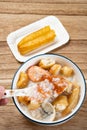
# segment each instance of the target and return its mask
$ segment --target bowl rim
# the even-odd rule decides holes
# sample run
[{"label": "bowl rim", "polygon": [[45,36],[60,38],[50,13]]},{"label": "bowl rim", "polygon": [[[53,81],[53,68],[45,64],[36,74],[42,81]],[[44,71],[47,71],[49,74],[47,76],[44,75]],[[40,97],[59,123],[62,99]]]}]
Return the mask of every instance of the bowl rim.
[{"label": "bowl rim", "polygon": [[11,89],[13,89],[13,85],[14,79],[17,73],[23,65],[30,61],[31,60],[37,57],[47,55],[53,55],[51,56],[55,55],[53,56],[58,56],[63,58],[69,61],[74,65],[75,65],[80,72],[84,82],[84,91],[85,89],[83,99],[80,105],[77,110],[68,117],[65,119],[60,120],[62,121],[52,122],[47,122],[49,123],[44,122],[40,122],[32,119],[27,116],[21,111],[17,105],[16,101],[15,101],[14,97],[12,98],[15,105],[21,114],[27,118],[29,120],[35,123],[42,125],[49,125],[47,126],[57,125],[61,124],[69,120],[74,116],[76,116],[74,115],[78,112],[82,105],[86,96],[86,81],[84,76],[81,70],[77,65],[77,64],[70,59],[65,56],[58,54],[50,53],[46,53],[48,54],[41,54],[34,56],[30,58],[21,65],[20,66],[15,73],[12,80]]}]

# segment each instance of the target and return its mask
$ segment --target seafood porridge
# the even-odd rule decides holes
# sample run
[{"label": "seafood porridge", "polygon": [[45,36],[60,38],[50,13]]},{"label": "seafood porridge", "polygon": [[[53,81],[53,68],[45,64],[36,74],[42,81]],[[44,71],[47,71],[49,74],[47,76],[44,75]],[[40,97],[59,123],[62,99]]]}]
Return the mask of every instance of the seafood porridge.
[{"label": "seafood porridge", "polygon": [[19,103],[24,110],[28,112],[31,117],[35,119],[49,122],[50,121],[55,121],[64,117],[70,113],[75,107],[77,104],[79,99],[80,89],[78,83],[73,81],[75,74],[73,68],[70,67],[57,62],[54,60],[50,58],[44,58],[40,60],[39,61],[38,63],[27,68],[26,67],[26,71],[24,71],[20,72],[19,77],[17,83],[17,88],[22,89],[20,88],[25,88],[29,87],[30,89],[30,90],[26,96],[20,96],[17,98]]}]

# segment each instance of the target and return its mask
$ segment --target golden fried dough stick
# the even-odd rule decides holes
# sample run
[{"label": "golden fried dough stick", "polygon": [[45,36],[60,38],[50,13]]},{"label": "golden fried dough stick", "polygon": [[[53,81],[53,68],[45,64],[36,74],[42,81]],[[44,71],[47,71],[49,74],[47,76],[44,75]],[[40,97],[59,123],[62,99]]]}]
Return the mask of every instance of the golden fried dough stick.
[{"label": "golden fried dough stick", "polygon": [[44,45],[49,43],[54,40],[54,39],[56,35],[54,31],[55,30],[50,30],[49,32],[45,34],[40,36],[41,37],[38,37],[35,39],[31,41],[25,43],[19,46],[18,45],[18,49],[20,53],[20,54],[24,55],[30,52],[31,51],[32,51]]},{"label": "golden fried dough stick", "polygon": [[53,104],[57,112],[60,111],[61,111],[65,110],[68,105],[68,101],[67,96],[63,95],[61,95],[57,97],[53,102]]},{"label": "golden fried dough stick", "polygon": [[64,116],[68,114],[74,109],[78,102],[80,93],[80,87],[76,84],[74,84],[74,88],[70,96],[69,95],[68,103],[69,101],[69,106],[64,110],[62,114],[64,115]]},{"label": "golden fried dough stick", "polygon": [[17,88],[23,88],[27,86],[29,81],[29,79],[27,73],[23,72],[20,72],[19,78],[17,82]]},{"label": "golden fried dough stick", "polygon": [[46,27],[42,28],[39,30],[30,34],[26,36],[18,43],[18,47],[23,44],[29,41],[33,40],[38,37],[42,35],[43,35],[51,30],[50,27],[51,26],[44,26]]}]

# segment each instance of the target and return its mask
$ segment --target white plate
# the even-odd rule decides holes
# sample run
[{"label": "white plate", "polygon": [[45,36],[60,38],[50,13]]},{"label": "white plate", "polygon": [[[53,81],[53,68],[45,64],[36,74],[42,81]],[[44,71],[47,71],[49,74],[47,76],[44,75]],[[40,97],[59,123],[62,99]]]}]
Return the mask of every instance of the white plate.
[{"label": "white plate", "polygon": [[[68,33],[62,24],[59,20],[59,19],[54,16],[49,16],[47,17],[46,17],[38,21],[24,27],[9,34],[7,38],[7,42],[13,54],[18,61],[23,62],[24,62],[33,56],[40,54],[46,53],[52,50],[65,44],[69,41],[69,35]],[[31,51],[33,52],[28,54],[30,55],[24,55],[24,56],[20,54],[17,48],[17,45],[20,40],[25,36],[28,34],[40,29],[41,28],[45,26],[47,26],[48,24],[51,28],[52,29],[54,30],[56,34],[56,38],[54,42],[53,43],[49,45],[44,47],[43,49],[43,47],[37,50],[37,48],[35,51]]]}]

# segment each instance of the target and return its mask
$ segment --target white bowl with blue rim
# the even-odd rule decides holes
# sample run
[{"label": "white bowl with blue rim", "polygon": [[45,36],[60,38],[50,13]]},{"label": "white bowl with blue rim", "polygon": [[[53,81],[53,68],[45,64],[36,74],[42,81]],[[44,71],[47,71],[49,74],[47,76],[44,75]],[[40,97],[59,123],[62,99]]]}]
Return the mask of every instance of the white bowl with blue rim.
[{"label": "white bowl with blue rim", "polygon": [[83,74],[80,68],[72,61],[66,57],[61,55],[55,54],[42,54],[35,56],[29,59],[23,64],[21,65],[15,74],[12,82],[12,89],[16,89],[16,85],[19,75],[21,71],[26,71],[28,67],[36,64],[41,60],[39,59],[45,58],[49,58],[53,59],[57,62],[62,64],[65,65],[69,66],[73,68],[75,74],[75,78],[78,83],[79,83],[80,89],[80,95],[79,100],[76,106],[72,111],[71,113],[64,117],[58,120],[49,122],[43,121],[42,121],[35,119],[29,115],[26,111],[23,110],[20,104],[17,99],[17,97],[14,97],[13,100],[17,108],[20,112],[25,117],[31,121],[38,124],[43,125],[47,125],[49,126],[54,125],[58,125],[63,123],[71,119],[79,110],[82,105],[83,102],[85,98],[86,92],[86,82]]}]

